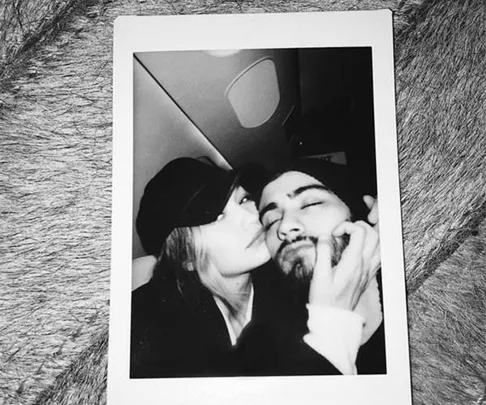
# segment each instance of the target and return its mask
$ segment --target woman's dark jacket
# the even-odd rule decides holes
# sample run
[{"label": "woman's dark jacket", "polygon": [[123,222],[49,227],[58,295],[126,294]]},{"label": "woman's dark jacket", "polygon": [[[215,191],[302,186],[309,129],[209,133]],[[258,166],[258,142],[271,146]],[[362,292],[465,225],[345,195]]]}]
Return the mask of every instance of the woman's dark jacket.
[{"label": "woman's dark jacket", "polygon": [[202,287],[188,296],[181,294],[172,275],[168,272],[163,277],[155,278],[132,293],[130,377],[137,378],[255,375],[302,375],[317,374],[321,375],[340,374],[328,361],[303,342],[302,337],[307,332],[287,299],[280,293],[277,273],[270,264],[253,272],[254,297],[252,319],[243,331],[236,346],[232,346],[225,322],[211,294]]}]

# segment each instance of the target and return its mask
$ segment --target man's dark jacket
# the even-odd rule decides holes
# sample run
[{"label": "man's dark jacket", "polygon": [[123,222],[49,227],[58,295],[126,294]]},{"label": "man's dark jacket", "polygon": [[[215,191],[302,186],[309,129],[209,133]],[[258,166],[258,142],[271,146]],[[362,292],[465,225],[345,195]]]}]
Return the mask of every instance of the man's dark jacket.
[{"label": "man's dark jacket", "polygon": [[[292,309],[294,321],[293,328],[302,336],[308,332],[307,324],[308,314],[306,306],[309,294],[309,285],[290,278],[281,277],[275,278],[272,284],[275,285],[277,290],[282,292],[281,296],[281,300],[286,301],[286,305]],[[357,371],[359,375],[365,374],[369,375],[374,374],[386,374],[386,361],[384,321],[382,321],[378,328],[365,344],[361,346],[357,354],[356,365]],[[381,271],[379,271],[377,277],[380,301],[383,309],[383,300],[381,276]]]}]

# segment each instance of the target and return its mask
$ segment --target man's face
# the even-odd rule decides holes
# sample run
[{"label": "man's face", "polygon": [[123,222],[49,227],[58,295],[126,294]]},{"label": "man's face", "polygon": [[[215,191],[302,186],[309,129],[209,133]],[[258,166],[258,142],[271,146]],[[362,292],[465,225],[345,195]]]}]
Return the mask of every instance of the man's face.
[{"label": "man's face", "polygon": [[333,262],[338,261],[341,253],[345,246],[345,241],[341,238],[335,238],[332,233],[336,226],[350,218],[350,211],[343,201],[330,191],[325,188],[323,184],[309,175],[299,172],[291,171],[284,174],[268,184],[263,190],[259,206],[260,218],[266,231],[266,242],[272,257],[283,271],[300,279],[311,277],[317,257],[317,240],[328,241],[334,248]]}]

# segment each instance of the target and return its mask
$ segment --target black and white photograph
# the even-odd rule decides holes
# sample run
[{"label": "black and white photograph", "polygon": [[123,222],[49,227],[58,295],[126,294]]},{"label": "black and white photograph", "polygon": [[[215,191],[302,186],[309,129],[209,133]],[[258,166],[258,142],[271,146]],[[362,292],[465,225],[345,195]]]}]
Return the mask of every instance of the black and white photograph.
[{"label": "black and white photograph", "polygon": [[[391,14],[383,11],[356,13],[312,13],[293,19],[268,15],[227,19],[211,16],[189,18],[120,18],[115,32],[114,141],[114,219],[113,266],[125,269],[112,276],[112,289],[108,395],[109,403],[126,403],[142,394],[148,403],[156,403],[160,389],[182,401],[223,402],[238,393],[238,401],[266,401],[270,398],[300,398],[320,403],[319,394],[337,404],[352,403],[365,394],[371,403],[388,403],[400,390],[403,404],[410,404],[410,389],[404,280],[394,114]],[[156,41],[170,31],[183,33],[186,24],[200,24],[202,36]],[[223,31],[231,24],[232,32],[218,37],[204,29],[211,25]],[[262,35],[245,36],[249,29]]]},{"label": "black and white photograph", "polygon": [[[134,256],[131,325],[131,378],[200,376],[334,374],[386,374],[379,245],[377,206],[374,144],[371,47],[357,48],[288,49],[136,53],[134,57]],[[348,274],[320,298],[308,290],[326,289],[331,273],[319,280],[312,277],[318,259],[321,272]],[[316,310],[317,330],[307,330],[311,309]],[[316,358],[322,357],[322,366],[315,366]],[[318,330],[325,330],[325,337],[317,337]],[[352,319],[355,312],[363,319]],[[296,197],[281,199],[290,193]],[[349,340],[350,347],[340,346]]]},{"label": "black and white photograph", "polygon": [[282,405],[430,405],[486,405],[486,2],[482,0],[98,0],[9,0],[0,4],[0,405]]}]

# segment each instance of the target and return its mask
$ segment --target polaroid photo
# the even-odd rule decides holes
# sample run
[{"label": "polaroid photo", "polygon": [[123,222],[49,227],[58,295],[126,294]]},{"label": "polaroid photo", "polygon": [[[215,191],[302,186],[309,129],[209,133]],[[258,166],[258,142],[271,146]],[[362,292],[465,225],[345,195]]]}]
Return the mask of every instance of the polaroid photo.
[{"label": "polaroid photo", "polygon": [[114,24],[114,98],[112,272],[108,380],[108,404],[264,404],[268,403],[343,404],[411,404],[406,302],[400,210],[394,88],[392,12],[385,11],[146,17],[119,17]]}]

